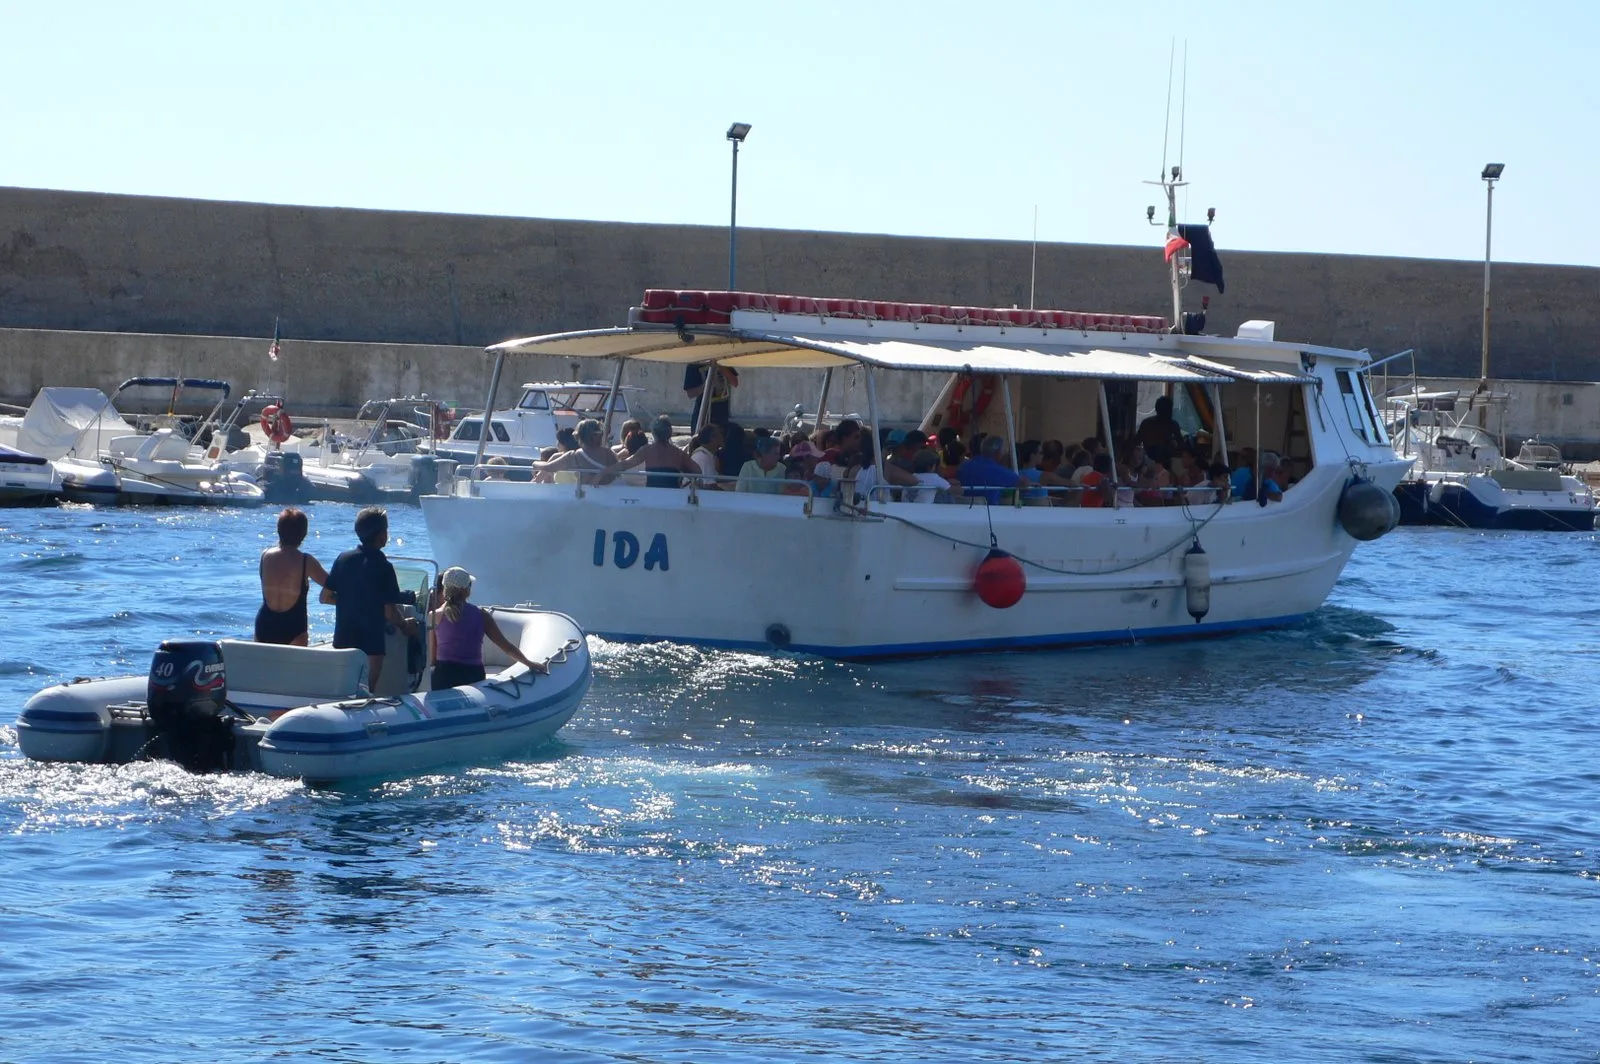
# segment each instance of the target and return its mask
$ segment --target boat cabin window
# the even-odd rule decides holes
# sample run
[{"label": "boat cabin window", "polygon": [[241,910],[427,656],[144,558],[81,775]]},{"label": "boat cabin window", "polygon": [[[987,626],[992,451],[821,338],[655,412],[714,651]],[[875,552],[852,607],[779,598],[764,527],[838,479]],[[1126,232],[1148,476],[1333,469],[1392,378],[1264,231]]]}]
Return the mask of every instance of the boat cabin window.
[{"label": "boat cabin window", "polygon": [[1336,376],[1348,422],[1360,438],[1369,443],[1382,443],[1386,441],[1380,418],[1367,385],[1365,374],[1344,369],[1337,369]]},{"label": "boat cabin window", "polygon": [[549,400],[545,392],[537,390],[529,390],[522,395],[518,405],[518,409],[541,410],[548,410],[550,406]]},{"label": "boat cabin window", "polygon": [[[459,441],[472,442],[480,440],[482,428],[482,418],[468,418],[459,423],[453,439]],[[493,422],[491,432],[492,438],[498,442],[509,442],[509,436],[506,428],[498,422]]]},{"label": "boat cabin window", "polygon": [[[599,417],[604,415],[609,388],[580,390],[552,391],[549,397],[555,409]],[[629,412],[624,394],[619,391],[612,407],[614,412],[625,414]]]}]

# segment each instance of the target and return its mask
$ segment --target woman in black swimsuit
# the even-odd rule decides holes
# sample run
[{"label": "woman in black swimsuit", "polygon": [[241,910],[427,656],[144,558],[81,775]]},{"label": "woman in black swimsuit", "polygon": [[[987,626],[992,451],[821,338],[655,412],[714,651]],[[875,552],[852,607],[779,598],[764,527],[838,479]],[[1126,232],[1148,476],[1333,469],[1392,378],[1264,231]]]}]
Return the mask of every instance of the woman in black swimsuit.
[{"label": "woman in black swimsuit", "polygon": [[263,601],[256,616],[254,639],[258,642],[305,646],[308,642],[307,592],[310,580],[314,580],[321,586],[326,584],[328,574],[317,559],[299,549],[309,531],[306,513],[296,508],[287,508],[280,513],[277,522],[279,545],[262,552],[259,564]]}]

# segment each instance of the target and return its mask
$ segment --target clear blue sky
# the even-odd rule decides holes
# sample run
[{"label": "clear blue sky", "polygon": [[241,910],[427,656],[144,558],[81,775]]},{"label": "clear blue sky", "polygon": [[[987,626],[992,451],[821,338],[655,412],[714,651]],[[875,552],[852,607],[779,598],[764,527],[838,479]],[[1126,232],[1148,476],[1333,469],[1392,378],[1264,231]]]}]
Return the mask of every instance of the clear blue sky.
[{"label": "clear blue sky", "polygon": [[[1482,259],[1485,162],[1507,164],[1495,197],[1494,259],[1600,265],[1600,249],[1583,205],[1597,170],[1600,81],[1593,73],[1600,4],[1443,2],[1253,3],[850,2],[643,4],[569,3],[94,3],[2,1],[4,137],[0,139],[0,184],[269,202],[725,226],[728,217],[729,121],[753,123],[739,166],[742,226],[1028,240],[1037,208],[1040,240],[1129,244],[1157,241],[1143,217],[1161,163],[1170,42],[1188,46],[1185,160],[1192,220],[1215,205],[1219,247]],[[1168,157],[1178,156],[1177,89]]]}]

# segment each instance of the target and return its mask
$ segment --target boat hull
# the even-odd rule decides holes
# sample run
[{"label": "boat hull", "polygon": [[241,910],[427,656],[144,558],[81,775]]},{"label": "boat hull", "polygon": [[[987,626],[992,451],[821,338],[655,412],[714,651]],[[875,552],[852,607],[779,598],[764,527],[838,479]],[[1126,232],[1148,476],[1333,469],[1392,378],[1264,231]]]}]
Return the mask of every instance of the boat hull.
[{"label": "boat hull", "polygon": [[1405,480],[1395,489],[1403,525],[1444,526],[1489,530],[1548,531],[1591,531],[1595,527],[1593,503],[1590,496],[1575,492],[1505,491],[1488,476],[1468,475],[1433,479],[1416,478]]},{"label": "boat hull", "polygon": [[[1339,527],[1336,511],[1349,471],[1327,465],[1265,510],[1253,504],[1113,510],[890,504],[864,517],[836,513],[821,499],[807,515],[804,498],[609,486],[576,494],[573,487],[479,482],[475,495],[429,496],[421,501],[438,562],[470,565],[485,596],[581,613],[590,632],[623,641],[667,639],[733,648],[784,649],[848,659],[1202,636],[1293,622],[1320,607],[1357,543]],[[998,546],[1025,561],[1026,592],[1010,609],[990,608],[974,593],[973,574],[990,549],[991,527]],[[1182,557],[1197,537],[1210,562],[1209,608],[1195,621]],[[1369,470],[1383,488],[1391,489],[1406,465],[1394,463]]]}]

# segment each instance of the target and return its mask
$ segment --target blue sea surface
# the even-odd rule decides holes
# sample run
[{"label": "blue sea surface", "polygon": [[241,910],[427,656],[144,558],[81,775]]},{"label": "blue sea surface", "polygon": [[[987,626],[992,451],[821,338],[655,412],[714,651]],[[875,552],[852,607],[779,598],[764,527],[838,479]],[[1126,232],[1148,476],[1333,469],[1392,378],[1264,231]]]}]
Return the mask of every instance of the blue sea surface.
[{"label": "blue sea surface", "polygon": [[[339,791],[256,775],[197,777],[160,762],[115,767],[29,763],[16,749],[15,715],[34,690],[65,677],[143,672],[162,637],[247,635],[258,600],[256,554],[272,537],[271,512],[64,509],[0,511],[0,575],[8,627],[0,669],[0,1061],[650,1061],[1556,1061],[1600,1059],[1600,772],[1596,747],[1596,536],[1404,529],[1359,551],[1326,607],[1301,627],[1210,641],[861,664],[597,641],[591,698],[553,743],[516,759]],[[310,549],[326,562],[352,541],[350,506],[316,507]],[[394,508],[390,554],[429,553],[419,511]],[[331,633],[331,611],[313,606],[313,638]]]}]

